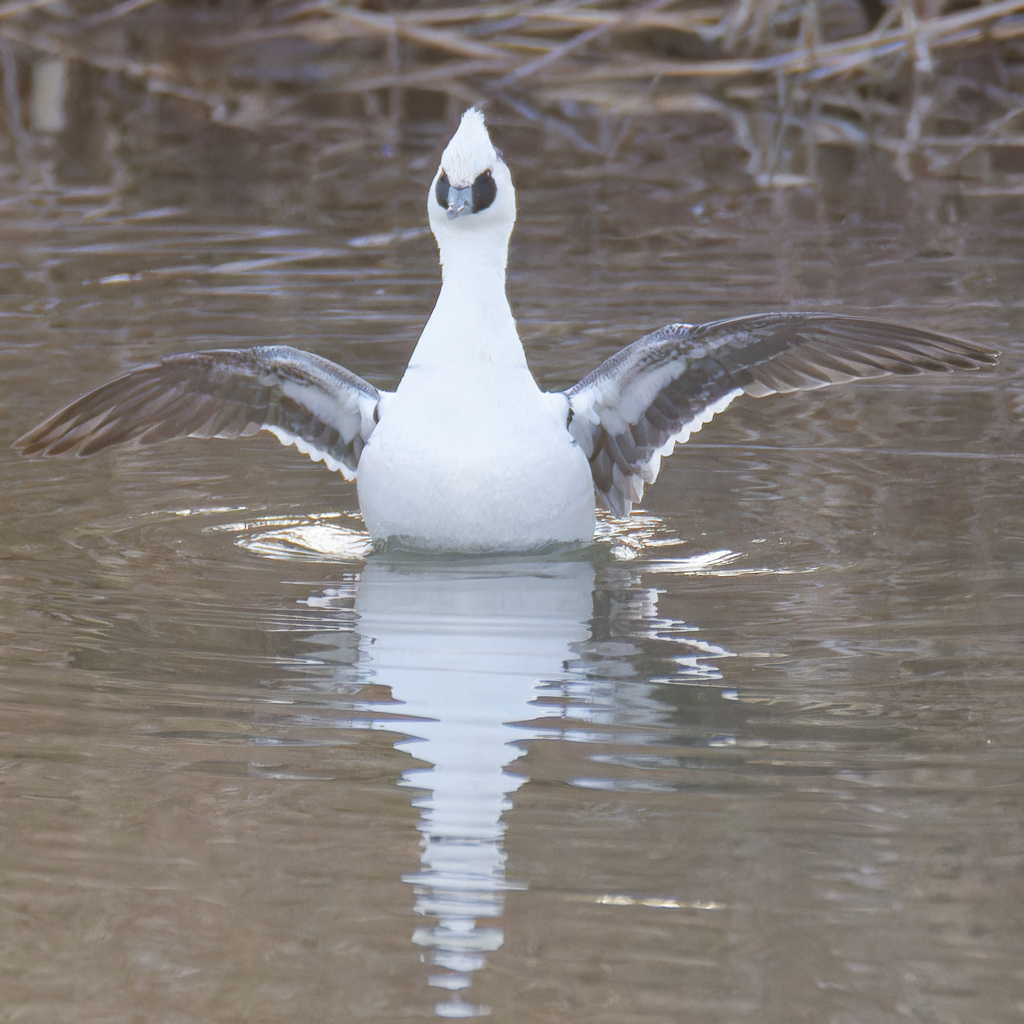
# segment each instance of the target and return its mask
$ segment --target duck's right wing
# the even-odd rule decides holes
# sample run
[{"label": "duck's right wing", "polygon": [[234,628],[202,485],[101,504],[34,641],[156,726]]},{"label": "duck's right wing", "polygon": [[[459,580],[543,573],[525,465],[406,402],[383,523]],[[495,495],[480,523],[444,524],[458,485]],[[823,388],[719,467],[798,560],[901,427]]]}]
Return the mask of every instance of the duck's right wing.
[{"label": "duck's right wing", "polygon": [[323,357],[286,346],[262,346],[243,350],[214,350],[172,355],[140,367],[92,391],[58,411],[16,441],[14,447],[26,456],[90,455],[112,445],[128,442],[149,445],[180,437],[235,438],[265,431],[353,480],[361,451],[376,423],[379,392],[367,382]]},{"label": "duck's right wing", "polygon": [[899,324],[846,315],[793,312],[747,316],[697,325],[671,324],[620,351],[567,392],[571,413],[569,431],[589,458],[598,497],[615,515],[625,516],[657,476],[661,460],[743,393],[755,397],[813,389],[865,378],[978,368],[995,362],[996,353],[982,345]]}]

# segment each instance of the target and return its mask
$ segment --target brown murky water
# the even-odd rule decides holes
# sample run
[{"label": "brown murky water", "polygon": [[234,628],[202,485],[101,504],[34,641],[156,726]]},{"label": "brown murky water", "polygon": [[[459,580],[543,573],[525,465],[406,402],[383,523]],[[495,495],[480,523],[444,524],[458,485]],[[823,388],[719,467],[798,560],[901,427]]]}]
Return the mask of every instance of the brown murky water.
[{"label": "brown murky water", "polygon": [[[537,376],[549,387],[568,387],[617,347],[666,322],[780,308],[836,308],[914,322],[995,344],[1005,354],[996,370],[740,403],[674,455],[631,523],[604,522],[599,545],[569,558],[481,560],[365,558],[354,488],[266,437],[109,453],[91,460],[25,462],[0,445],[0,801],[0,1019],[23,1022],[391,1021],[482,1015],[509,1022],[1004,1022],[1024,1016],[1024,374],[1024,200],[966,194],[953,183],[904,188],[882,179],[814,194],[692,193],[670,181],[603,180],[565,170],[523,176],[510,291]],[[420,232],[423,163],[399,173],[400,204],[338,211],[330,228],[262,209],[248,222],[217,202],[104,216],[88,194],[1,206],[0,433],[9,441],[55,406],[137,362],[172,351],[283,340],[324,353],[384,387],[396,383],[438,286],[432,241]]]}]

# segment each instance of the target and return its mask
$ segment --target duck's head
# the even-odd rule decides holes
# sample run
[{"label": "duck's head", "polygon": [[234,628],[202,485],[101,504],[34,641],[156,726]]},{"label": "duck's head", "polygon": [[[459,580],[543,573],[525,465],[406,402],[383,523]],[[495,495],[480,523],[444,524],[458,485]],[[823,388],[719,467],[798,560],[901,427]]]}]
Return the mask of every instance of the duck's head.
[{"label": "duck's head", "polygon": [[471,107],[463,115],[458,129],[446,147],[428,195],[428,213],[430,225],[444,257],[457,246],[478,252],[481,245],[494,247],[495,252],[502,251],[502,262],[516,217],[515,192],[509,171],[491,142],[482,112]]}]

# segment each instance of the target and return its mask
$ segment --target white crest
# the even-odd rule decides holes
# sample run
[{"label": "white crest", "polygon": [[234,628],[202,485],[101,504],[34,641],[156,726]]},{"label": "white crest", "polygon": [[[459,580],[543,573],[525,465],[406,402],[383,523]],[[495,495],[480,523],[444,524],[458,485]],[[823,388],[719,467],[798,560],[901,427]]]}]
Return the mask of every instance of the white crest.
[{"label": "white crest", "polygon": [[471,186],[479,174],[494,167],[499,158],[487,131],[483,113],[475,108],[469,108],[462,116],[459,128],[446,147],[441,160],[441,166],[452,186],[456,188]]}]

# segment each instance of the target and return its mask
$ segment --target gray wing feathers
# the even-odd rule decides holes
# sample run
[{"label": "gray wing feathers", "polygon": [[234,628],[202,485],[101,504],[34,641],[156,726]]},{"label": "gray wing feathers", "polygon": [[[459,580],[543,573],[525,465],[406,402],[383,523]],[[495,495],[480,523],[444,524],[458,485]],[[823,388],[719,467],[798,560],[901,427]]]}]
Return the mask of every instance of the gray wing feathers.
[{"label": "gray wing feathers", "polygon": [[818,388],[854,380],[899,374],[970,369],[995,362],[995,353],[983,346],[915,328],[865,318],[813,313],[775,313],[713,322],[697,326],[674,323],[621,350],[568,392],[571,412],[569,430],[589,457],[599,500],[616,515],[628,515],[632,503],[641,499],[644,485],[656,479],[661,459],[743,393],[756,397]]},{"label": "gray wing feathers", "polygon": [[983,346],[912,327],[860,317],[810,313],[804,314],[769,314],[714,322],[691,329],[692,342],[736,376],[746,393],[754,397],[812,389],[855,380],[894,375],[912,375],[928,371],[950,372],[995,362],[995,354]]},{"label": "gray wing feathers", "polygon": [[265,430],[352,480],[362,448],[373,428],[379,395],[373,386],[326,359],[286,346],[264,346],[243,350],[218,350],[174,355],[140,367],[76,400],[21,437],[14,446],[28,457],[67,454],[89,455],[112,445],[127,442],[149,445],[184,436],[234,438]]}]

